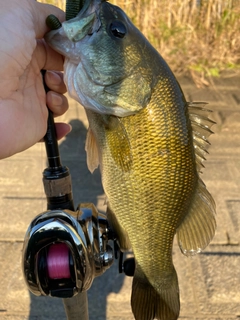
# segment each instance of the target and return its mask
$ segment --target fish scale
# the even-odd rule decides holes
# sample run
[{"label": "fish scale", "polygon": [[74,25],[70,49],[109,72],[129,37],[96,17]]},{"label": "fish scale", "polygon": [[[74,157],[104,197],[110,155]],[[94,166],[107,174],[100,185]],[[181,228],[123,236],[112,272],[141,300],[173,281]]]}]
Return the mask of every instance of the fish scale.
[{"label": "fish scale", "polygon": [[65,56],[64,77],[70,95],[84,106],[89,122],[89,128],[86,141],[87,163],[91,172],[100,165],[103,186],[107,197],[107,217],[123,251],[132,248],[136,263],[132,286],[131,305],[135,320],[176,320],[179,315],[180,306],[177,274],[172,261],[172,249],[174,237],[177,233],[178,243],[182,253],[188,256],[198,253],[208,245],[214,235],[216,226],[214,201],[199,176],[213,122],[208,117],[210,112],[204,108],[204,103],[187,103],[183,93],[176,79],[167,64],[120,8],[102,0],[86,0],[83,10],[73,19],[62,23],[62,28],[50,32],[46,37],[46,41],[57,51]]},{"label": "fish scale", "polygon": [[[111,141],[108,146],[108,133],[102,134],[104,123],[98,114],[94,115],[87,111],[88,117],[100,150],[104,150],[102,157],[102,180],[111,210],[118,213],[117,218],[122,228],[127,231],[137,263],[141,260],[141,269],[144,275],[143,283],[151,283],[158,292],[169,286],[168,278],[172,275],[174,268],[172,262],[172,242],[177,228],[187,213],[190,205],[193,191],[197,182],[193,145],[188,142],[192,140],[184,136],[178,128],[182,119],[164,108],[163,117],[159,115],[159,106],[152,97],[152,101],[147,108],[132,117],[118,119],[124,127],[127,138],[131,142],[132,168],[124,174],[122,169],[111,155]],[[170,125],[170,130],[166,128],[166,124],[170,123],[169,118],[178,120],[176,125]],[[182,113],[184,113],[186,103],[182,102]],[[141,211],[141,219],[136,219]],[[136,237],[136,232],[144,237]],[[166,151],[163,155],[159,150]],[[159,117],[154,117],[157,111]],[[151,117],[148,110],[152,110]],[[138,128],[145,128],[139,131]],[[152,117],[156,118],[152,122]]]},{"label": "fish scale", "polygon": [[[106,150],[102,158],[103,167],[102,176],[104,186],[107,197],[110,201],[111,208],[114,212],[118,212],[118,218],[124,229],[128,231],[129,237],[132,238],[136,230],[143,234],[142,226],[149,223],[149,215],[154,217],[151,225],[152,229],[156,226],[158,234],[160,230],[158,219],[164,227],[163,236],[158,239],[155,239],[156,232],[153,232],[154,237],[151,236],[150,240],[153,251],[157,248],[161,248],[162,239],[172,239],[175,233],[176,228],[184,217],[184,213],[179,212],[185,210],[181,202],[185,203],[194,188],[194,180],[196,180],[194,168],[194,160],[191,145],[184,146],[176,144],[175,133],[173,139],[167,138],[168,132],[162,128],[168,121],[162,117],[158,117],[160,121],[149,121],[148,109],[144,109],[143,111],[133,117],[123,118],[119,120],[124,126],[128,138],[131,142],[131,153],[133,157],[133,162],[131,170],[124,176],[122,171],[111,156],[111,149]],[[164,156],[152,157],[151,154],[158,154],[159,149],[169,150],[173,157],[166,156],[164,161]],[[95,122],[94,126],[90,124],[92,128],[95,126],[95,137],[101,136],[102,126],[101,119],[97,130]],[[108,139],[103,136],[102,144],[99,138],[97,138],[100,150],[105,148],[103,146]],[[138,221],[134,221],[137,215],[136,210],[147,213]],[[156,131],[159,131],[159,137],[164,130],[164,139],[156,138]],[[189,170],[184,169],[184,175],[181,175],[181,166],[187,166]],[[164,245],[160,252],[168,251],[172,251]],[[139,239],[136,239],[136,244],[131,241],[133,247],[139,246]],[[166,229],[166,221],[170,221],[171,227]],[[177,165],[180,168],[179,171],[171,169]],[[154,110],[154,104],[150,104],[148,108]],[[144,131],[138,131],[137,128],[145,127]],[[154,140],[151,140],[150,132],[153,132]],[[162,218],[157,218],[154,212],[157,212]],[[148,256],[147,252],[143,252],[143,256]],[[112,175],[113,171],[115,179],[113,182]],[[89,119],[93,117],[88,113]],[[183,194],[184,186],[187,187]],[[133,230],[132,234],[127,230]],[[170,211],[176,214],[169,214]],[[155,108],[160,108],[157,104]],[[184,154],[182,149],[186,149]],[[187,213],[187,207],[184,212]],[[159,259],[160,262],[165,259]]]}]

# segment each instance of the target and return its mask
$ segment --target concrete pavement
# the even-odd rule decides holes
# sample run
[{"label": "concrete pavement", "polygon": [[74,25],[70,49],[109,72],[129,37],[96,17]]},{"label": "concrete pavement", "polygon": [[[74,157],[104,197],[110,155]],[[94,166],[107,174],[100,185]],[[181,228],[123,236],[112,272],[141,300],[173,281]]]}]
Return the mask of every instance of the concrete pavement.
[{"label": "concrete pavement", "polygon": [[[181,310],[180,319],[201,320],[199,319],[218,320],[240,319],[240,77],[232,77],[216,79],[211,87],[198,89],[189,78],[180,78],[179,80],[188,101],[209,101],[209,108],[213,110],[213,119],[218,122],[213,128],[215,135],[209,137],[212,145],[209,150],[210,154],[205,163],[206,167],[202,176],[216,202],[218,230],[212,242],[204,252],[192,258],[188,258],[182,255],[175,244],[173,256],[179,279],[181,298]],[[46,205],[41,179],[46,164],[44,144],[38,144],[26,151],[0,162],[0,320],[55,320],[66,319],[61,300],[41,297],[34,297],[30,295],[24,284],[21,267],[21,253],[24,236],[29,223],[37,214],[45,211]],[[69,167],[72,175],[75,204],[82,202],[94,202],[100,211],[104,211],[104,195],[101,184],[99,171],[90,175],[86,166],[84,146],[86,135],[87,122],[83,109],[74,102],[71,102],[70,110],[61,119],[72,124],[73,130],[68,137],[60,142],[60,149],[63,164]],[[95,280],[92,287],[89,291],[89,300],[90,320],[129,320],[133,319],[130,306],[131,278],[125,277],[117,272],[117,263],[101,277]]]}]

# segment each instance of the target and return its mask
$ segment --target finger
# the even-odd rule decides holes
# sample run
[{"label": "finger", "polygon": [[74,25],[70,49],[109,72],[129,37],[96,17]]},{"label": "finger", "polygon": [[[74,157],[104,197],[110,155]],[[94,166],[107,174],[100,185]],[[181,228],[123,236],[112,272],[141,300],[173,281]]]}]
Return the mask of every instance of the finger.
[{"label": "finger", "polygon": [[[55,123],[55,127],[56,131],[57,139],[58,140],[62,139],[64,137],[72,131],[72,126],[70,124],[64,123]],[[38,142],[44,142],[44,139],[42,139]]]},{"label": "finger", "polygon": [[53,91],[49,91],[46,96],[46,99],[47,105],[49,108],[53,113],[55,117],[63,115],[68,109],[68,107],[69,107],[67,98],[64,95],[60,94],[59,94]]},{"label": "finger", "polygon": [[34,21],[33,22],[36,35],[36,38],[39,39],[43,38],[46,33],[46,32],[50,31],[46,24],[46,19],[48,15],[52,14],[56,16],[61,22],[65,20],[65,13],[60,9],[52,5],[40,3],[36,1],[32,2],[33,10],[33,17]]},{"label": "finger", "polygon": [[55,125],[57,137],[58,140],[62,139],[64,137],[72,131],[72,126],[70,124],[62,123],[56,123]]},{"label": "finger", "polygon": [[63,73],[56,71],[47,71],[45,75],[45,80],[46,84],[50,90],[55,91],[55,92],[64,94],[67,91],[66,86],[63,80]]},{"label": "finger", "polygon": [[48,46],[44,39],[40,39],[42,40],[37,40],[37,45],[35,50],[33,54],[33,58],[36,58],[40,71],[41,69],[50,70],[55,70],[62,71],[63,69],[63,64],[64,60],[63,56],[58,53]]}]

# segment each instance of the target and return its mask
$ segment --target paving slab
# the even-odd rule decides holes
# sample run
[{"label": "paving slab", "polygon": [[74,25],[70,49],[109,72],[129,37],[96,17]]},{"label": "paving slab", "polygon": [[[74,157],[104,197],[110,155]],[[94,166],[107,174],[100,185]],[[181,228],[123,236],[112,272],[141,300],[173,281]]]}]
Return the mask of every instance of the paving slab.
[{"label": "paving slab", "polygon": [[[240,159],[240,77],[234,77],[215,80],[214,86],[202,88],[197,88],[190,79],[181,77],[179,81],[189,101],[209,101],[208,107],[213,110],[212,119],[218,122],[213,128],[215,134],[210,138],[211,144],[202,177],[208,188],[216,201],[218,229],[212,242],[204,252],[192,258],[187,258],[181,254],[177,244],[174,244],[173,256],[179,280],[181,299],[181,311],[179,319],[198,320],[202,319],[215,320],[240,319]],[[24,235],[31,220],[38,214],[45,211],[46,205],[45,197],[42,185],[42,172],[46,166],[45,150],[43,144],[38,144],[24,152],[4,160],[0,161],[0,310],[0,320],[57,320],[66,319],[63,306],[61,300],[44,297],[36,297],[30,294],[26,288],[22,274],[21,265],[21,258]],[[99,170],[91,175],[86,166],[86,157],[84,148],[88,123],[83,108],[71,101],[70,110],[59,120],[70,122],[73,127],[72,132],[60,142],[60,150],[63,164],[69,166],[72,176],[75,204],[82,202],[93,202],[102,213],[105,209],[105,198],[101,183]],[[132,279],[118,273],[118,267],[116,262],[103,276],[96,278],[88,293],[90,320],[133,320],[130,305],[131,285]]]}]

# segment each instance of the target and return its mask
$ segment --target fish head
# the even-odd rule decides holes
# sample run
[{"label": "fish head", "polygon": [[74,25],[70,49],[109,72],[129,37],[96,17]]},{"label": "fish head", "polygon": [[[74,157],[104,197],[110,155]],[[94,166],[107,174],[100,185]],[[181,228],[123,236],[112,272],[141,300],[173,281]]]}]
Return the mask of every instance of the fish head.
[{"label": "fish head", "polygon": [[150,70],[147,57],[147,40],[133,24],[124,12],[120,8],[105,1],[96,0],[86,2],[84,7],[75,18],[64,22],[61,28],[48,33],[45,38],[48,44],[55,50],[65,56],[65,81],[70,95],[81,103],[84,107],[99,113],[115,115],[121,117],[136,113],[147,105],[151,97],[152,83],[152,70]]}]

